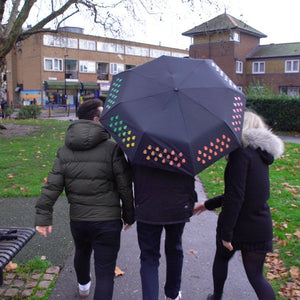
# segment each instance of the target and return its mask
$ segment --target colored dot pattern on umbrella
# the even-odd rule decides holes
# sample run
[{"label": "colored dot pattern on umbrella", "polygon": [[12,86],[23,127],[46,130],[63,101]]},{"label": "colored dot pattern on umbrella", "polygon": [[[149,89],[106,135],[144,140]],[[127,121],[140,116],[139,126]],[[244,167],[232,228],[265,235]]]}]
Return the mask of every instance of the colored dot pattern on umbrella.
[{"label": "colored dot pattern on umbrella", "polygon": [[211,141],[208,145],[204,145],[201,149],[198,150],[196,160],[200,163],[204,165],[208,163],[210,161],[215,157],[219,155],[224,155],[223,152],[228,149],[229,149],[231,141],[231,138],[226,136],[224,133],[220,138],[216,138],[215,141]]},{"label": "colored dot pattern on umbrella", "polygon": [[235,131],[241,131],[242,127],[242,122],[243,108],[243,104],[241,98],[242,97],[234,97],[233,105],[232,112],[233,110],[232,119],[232,124],[234,128]]},{"label": "colored dot pattern on umbrella", "polygon": [[119,115],[114,116],[110,117],[110,122],[109,127],[111,128],[113,132],[125,146],[127,148],[135,147],[136,136],[133,132],[124,121],[120,119]]},{"label": "colored dot pattern on umbrella", "polygon": [[228,81],[228,84],[236,89],[237,89],[237,87],[230,79],[220,68],[216,63],[212,62],[211,64],[220,75],[227,83]]},{"label": "colored dot pattern on umbrella", "polygon": [[182,167],[182,165],[186,163],[186,160],[182,152],[176,153],[176,151],[174,150],[169,150],[166,148],[162,148],[158,146],[149,145],[144,149],[142,153],[144,154],[146,160],[148,161],[152,160],[155,162],[163,164],[168,164],[168,165],[180,168]]},{"label": "colored dot pattern on umbrella", "polygon": [[111,88],[110,87],[110,92],[105,102],[106,105],[105,106],[106,109],[110,109],[115,103],[116,99],[118,98],[118,94],[120,90],[121,86],[121,82],[124,80],[120,78],[117,78],[115,82],[113,82]]}]

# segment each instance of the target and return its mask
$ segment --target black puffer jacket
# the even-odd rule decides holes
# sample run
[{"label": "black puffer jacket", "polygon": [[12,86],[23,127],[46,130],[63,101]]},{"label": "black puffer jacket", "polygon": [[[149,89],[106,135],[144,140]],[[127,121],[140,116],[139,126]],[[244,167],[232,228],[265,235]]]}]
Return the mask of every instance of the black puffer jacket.
[{"label": "black puffer jacket", "polygon": [[136,210],[136,220],[141,222],[153,224],[169,224],[187,222],[192,215],[195,201],[197,201],[197,195],[194,189],[194,177],[191,176],[149,167],[134,165],[133,170]]},{"label": "black puffer jacket", "polygon": [[279,157],[283,152],[284,147],[282,141],[270,131],[266,129],[248,129],[243,134],[248,146],[244,148],[240,148],[234,151],[230,154],[228,163],[225,170],[225,192],[223,195],[210,199],[205,202],[205,207],[210,210],[222,206],[222,210],[219,216],[217,228],[217,234],[219,238],[228,242],[247,243],[259,243],[271,241],[273,236],[271,213],[267,201],[270,195],[269,172],[269,165],[273,163],[274,159]]},{"label": "black puffer jacket", "polygon": [[72,123],[68,128],[64,145],[58,150],[56,159],[53,168],[48,177],[47,183],[43,186],[41,196],[37,202],[36,207],[36,216],[35,225],[44,226],[52,224],[52,218],[53,206],[64,188],[70,205],[70,219],[76,221],[101,221],[112,220],[121,218],[121,211],[120,198],[122,201],[122,218],[126,223],[131,224],[134,222],[134,211],[132,187],[132,183],[130,175],[130,169],[122,151],[116,143],[109,139],[109,135],[102,125],[93,121],[85,120],[79,120]]}]

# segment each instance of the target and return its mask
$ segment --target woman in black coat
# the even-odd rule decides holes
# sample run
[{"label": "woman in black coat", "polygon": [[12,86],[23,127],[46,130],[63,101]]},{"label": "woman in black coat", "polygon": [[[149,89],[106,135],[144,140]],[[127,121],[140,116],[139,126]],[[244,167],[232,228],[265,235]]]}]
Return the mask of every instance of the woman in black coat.
[{"label": "woman in black coat", "polygon": [[208,200],[196,206],[193,214],[198,214],[207,209],[212,210],[218,207],[222,207],[217,226],[217,247],[213,267],[214,293],[206,298],[212,300],[218,300],[222,298],[224,284],[227,277],[228,262],[232,257],[236,250],[241,250],[244,267],[249,281],[256,293],[259,299],[272,300],[276,299],[274,291],[263,275],[263,269],[266,253],[273,251],[273,234],[271,214],[267,202],[270,196],[269,165],[284,152],[284,143],[270,131],[258,115],[252,112],[246,111],[244,118],[242,141],[243,147],[230,153],[228,163],[225,170],[225,189],[224,194]]}]

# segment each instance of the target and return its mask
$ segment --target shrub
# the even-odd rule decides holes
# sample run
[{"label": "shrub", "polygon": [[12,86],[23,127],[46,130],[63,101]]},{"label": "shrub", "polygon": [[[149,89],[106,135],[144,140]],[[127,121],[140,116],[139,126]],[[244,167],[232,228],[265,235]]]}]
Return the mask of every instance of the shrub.
[{"label": "shrub", "polygon": [[41,106],[35,105],[29,105],[27,106],[23,106],[20,110],[18,116],[21,119],[28,119],[32,118],[35,119],[41,114],[41,110],[42,110]]}]

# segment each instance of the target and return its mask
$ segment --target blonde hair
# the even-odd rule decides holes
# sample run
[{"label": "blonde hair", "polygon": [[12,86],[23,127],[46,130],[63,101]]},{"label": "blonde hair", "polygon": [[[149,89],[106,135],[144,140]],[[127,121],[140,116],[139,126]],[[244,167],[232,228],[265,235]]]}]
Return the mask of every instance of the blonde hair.
[{"label": "blonde hair", "polygon": [[[254,112],[249,110],[246,110],[244,114],[243,128],[243,132],[249,129],[258,128],[263,128],[268,129],[268,127],[260,116]],[[245,148],[246,146],[247,148],[248,144],[242,133],[242,143]]]}]

